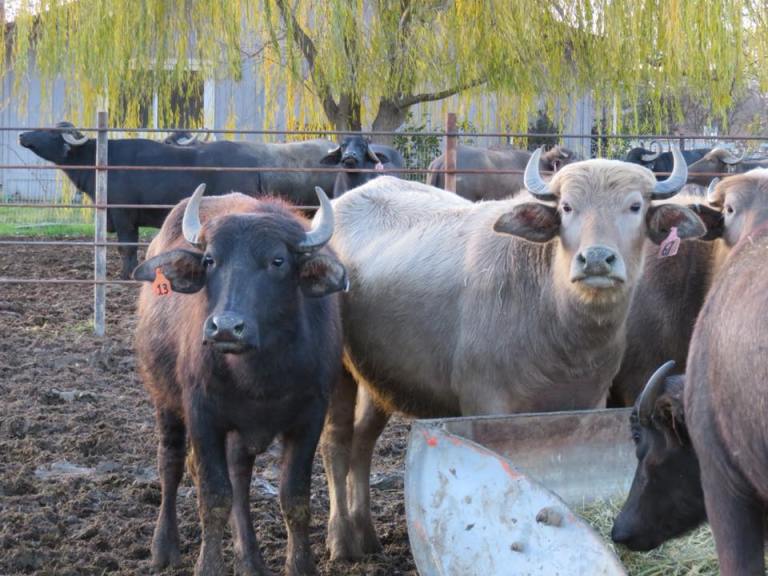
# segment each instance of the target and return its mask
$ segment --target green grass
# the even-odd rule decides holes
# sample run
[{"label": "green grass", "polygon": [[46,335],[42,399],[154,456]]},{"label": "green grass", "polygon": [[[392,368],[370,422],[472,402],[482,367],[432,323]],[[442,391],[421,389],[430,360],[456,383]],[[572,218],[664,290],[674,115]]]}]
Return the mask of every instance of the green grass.
[{"label": "green grass", "polygon": [[623,500],[591,505],[577,512],[598,531],[612,550],[617,554],[631,576],[717,576],[719,572],[714,542],[709,526],[705,525],[679,538],[667,542],[658,548],[649,552],[632,552],[621,546],[614,545],[609,537],[614,519],[619,512],[623,503]]}]

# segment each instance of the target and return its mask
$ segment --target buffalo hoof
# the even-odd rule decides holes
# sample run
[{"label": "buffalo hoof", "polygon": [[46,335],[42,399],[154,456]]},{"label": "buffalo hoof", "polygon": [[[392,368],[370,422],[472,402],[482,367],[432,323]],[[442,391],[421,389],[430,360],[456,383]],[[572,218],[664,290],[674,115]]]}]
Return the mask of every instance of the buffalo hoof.
[{"label": "buffalo hoof", "polygon": [[370,517],[366,519],[357,519],[353,521],[357,541],[361,550],[364,555],[375,554],[383,551],[383,547],[377,536]]},{"label": "buffalo hoof", "polygon": [[179,565],[181,561],[178,536],[173,537],[163,530],[156,530],[152,543],[151,550],[151,565],[153,570],[160,571],[169,567],[175,567]]},{"label": "buffalo hoof", "polygon": [[273,572],[268,569],[261,560],[246,559],[238,557],[235,563],[235,574],[238,576],[274,576]]},{"label": "buffalo hoof", "polygon": [[220,547],[215,551],[203,544],[195,566],[194,576],[223,576],[229,573],[229,571],[223,560]]},{"label": "buffalo hoof", "polygon": [[285,567],[285,576],[318,576],[318,572],[311,558],[307,557],[308,558],[296,559],[287,559]]},{"label": "buffalo hoof", "polygon": [[363,550],[353,532],[352,527],[349,521],[345,522],[331,520],[328,526],[326,546],[332,561],[341,561],[352,562],[361,560],[364,556]]}]

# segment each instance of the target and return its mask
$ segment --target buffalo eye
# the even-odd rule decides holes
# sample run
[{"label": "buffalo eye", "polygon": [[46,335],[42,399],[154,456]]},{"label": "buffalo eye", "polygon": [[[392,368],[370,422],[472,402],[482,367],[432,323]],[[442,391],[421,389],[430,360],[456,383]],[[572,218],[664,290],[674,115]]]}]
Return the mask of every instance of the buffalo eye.
[{"label": "buffalo eye", "polygon": [[725,210],[728,215],[732,215],[734,212],[732,205],[728,204],[725,206]]},{"label": "buffalo eye", "polygon": [[570,213],[574,210],[573,209],[570,204],[566,203],[568,202],[563,202],[561,205],[561,209],[563,213]]},{"label": "buffalo eye", "polygon": [[283,265],[284,261],[284,258],[280,257],[275,257],[272,261],[272,265],[275,267],[279,267]]},{"label": "buffalo eye", "polygon": [[213,266],[214,264],[214,260],[212,256],[208,254],[207,254],[203,256],[202,263],[205,268],[209,268]]},{"label": "buffalo eye", "polygon": [[634,203],[630,206],[630,211],[634,213],[639,213],[642,207],[642,203],[638,202]]}]

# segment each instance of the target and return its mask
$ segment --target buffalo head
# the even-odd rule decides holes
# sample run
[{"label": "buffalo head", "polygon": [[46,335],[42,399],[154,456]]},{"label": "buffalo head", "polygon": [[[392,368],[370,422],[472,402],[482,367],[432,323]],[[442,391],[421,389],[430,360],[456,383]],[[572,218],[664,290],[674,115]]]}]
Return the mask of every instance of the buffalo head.
[{"label": "buffalo head", "polygon": [[679,239],[696,238],[705,234],[706,228],[697,215],[687,207],[672,204],[652,205],[651,200],[670,198],[686,183],[686,165],[679,150],[674,148],[675,163],[673,172],[668,179],[657,182],[652,172],[642,167],[618,161],[604,160],[589,160],[570,164],[557,172],[550,183],[543,182],[539,170],[540,149],[534,152],[526,167],[524,179],[528,191],[539,200],[553,204],[521,203],[495,221],[494,229],[499,232],[515,235],[534,242],[546,242],[558,236],[557,265],[565,270],[557,279],[568,278],[570,287],[579,297],[590,301],[599,298],[612,299],[620,293],[629,294],[642,270],[644,239],[648,237],[658,244],[669,236],[673,226]]},{"label": "buffalo head", "polygon": [[716,179],[711,182],[707,191],[707,202],[722,213],[723,224],[721,233],[726,245],[730,247],[734,246],[757,227],[768,220],[768,169],[758,168],[745,173],[726,178],[721,181]]},{"label": "buffalo head", "polygon": [[44,159],[59,164],[65,163],[69,158],[71,151],[81,147],[88,142],[89,138],[81,133],[69,122],[60,122],[56,125],[56,129],[43,129],[24,132],[19,135],[19,144]]},{"label": "buffalo head", "polygon": [[384,151],[374,152],[370,145],[369,140],[361,136],[346,136],[340,145],[328,151],[327,155],[320,160],[321,164],[330,165],[341,165],[345,168],[372,168],[377,164],[382,164],[390,162],[390,159]]},{"label": "buffalo head", "polygon": [[683,404],[684,376],[668,376],[675,364],[671,360],[658,369],[650,379],[637,401],[630,418],[630,423],[638,464],[628,497],[621,511],[615,520],[611,535],[613,540],[637,551],[647,551],[696,527],[706,520],[706,515],[698,461],[689,437],[684,417]]},{"label": "buffalo head", "polygon": [[688,181],[703,186],[707,186],[718,173],[723,174],[738,172],[744,172],[743,161],[743,156],[736,156],[728,150],[723,148],[714,148],[700,159],[689,166],[689,174]]},{"label": "buffalo head", "polygon": [[[166,277],[171,291],[190,295],[205,289],[205,310],[201,315],[203,341],[222,353],[239,353],[272,346],[275,338],[303,330],[303,325],[286,325],[300,316],[294,312],[301,307],[301,297],[319,297],[347,288],[346,268],[329,252],[320,250],[331,238],[334,225],[333,211],[329,200],[321,188],[316,188],[320,207],[310,230],[306,230],[298,218],[286,216],[286,208],[265,200],[258,211],[220,216],[210,221],[201,221],[201,213],[205,216],[205,203],[201,206],[205,185],[200,185],[186,204],[182,224],[183,237],[195,250],[177,249],[154,256],[135,269],[134,279],[154,282],[158,269]],[[226,202],[230,197],[208,198],[206,202]]]}]

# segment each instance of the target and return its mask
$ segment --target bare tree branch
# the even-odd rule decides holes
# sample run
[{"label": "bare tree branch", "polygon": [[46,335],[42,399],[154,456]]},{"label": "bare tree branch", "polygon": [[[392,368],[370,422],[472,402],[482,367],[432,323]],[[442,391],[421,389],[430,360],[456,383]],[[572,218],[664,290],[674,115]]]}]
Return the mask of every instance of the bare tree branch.
[{"label": "bare tree branch", "polygon": [[394,100],[395,105],[401,108],[409,107],[417,103],[441,100],[468,89],[484,84],[488,80],[485,78],[479,78],[472,81],[460,84],[444,90],[436,92],[411,95],[404,95]]}]

